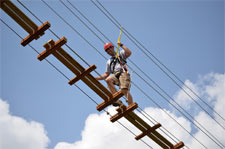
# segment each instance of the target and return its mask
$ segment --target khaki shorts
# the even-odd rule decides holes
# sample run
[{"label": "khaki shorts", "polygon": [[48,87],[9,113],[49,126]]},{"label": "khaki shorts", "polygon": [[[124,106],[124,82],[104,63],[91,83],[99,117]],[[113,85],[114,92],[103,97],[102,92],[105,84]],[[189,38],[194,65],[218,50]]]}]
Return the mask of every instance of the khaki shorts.
[{"label": "khaki shorts", "polygon": [[114,75],[116,74],[112,74],[111,77],[112,78],[114,82],[113,81],[114,84],[119,86],[120,89],[128,89],[129,91],[131,84],[130,75],[127,73],[125,72],[121,74],[119,78],[119,79]]}]

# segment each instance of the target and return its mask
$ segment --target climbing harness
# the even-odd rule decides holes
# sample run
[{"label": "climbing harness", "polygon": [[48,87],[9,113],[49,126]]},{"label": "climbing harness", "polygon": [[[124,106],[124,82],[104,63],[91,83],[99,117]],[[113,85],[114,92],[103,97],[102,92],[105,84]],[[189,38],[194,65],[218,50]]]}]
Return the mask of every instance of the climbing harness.
[{"label": "climbing harness", "polygon": [[[123,58],[122,57],[119,52],[119,48],[120,46],[118,43],[117,47],[117,51],[115,56],[113,57],[111,57],[110,62],[110,68],[111,72],[115,74],[115,75],[119,80],[120,75],[124,72],[128,73],[128,71],[126,63],[127,63],[125,59]],[[118,72],[115,72],[114,70],[117,63],[119,63],[121,66],[122,70]],[[121,38],[122,30],[122,26],[120,29],[119,39],[118,37],[118,42],[120,42]]]}]

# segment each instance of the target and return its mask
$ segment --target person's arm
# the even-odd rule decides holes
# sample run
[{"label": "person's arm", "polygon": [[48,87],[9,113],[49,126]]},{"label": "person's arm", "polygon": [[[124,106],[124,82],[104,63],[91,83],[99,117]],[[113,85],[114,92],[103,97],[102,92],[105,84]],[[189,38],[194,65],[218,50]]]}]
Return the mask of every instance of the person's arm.
[{"label": "person's arm", "polygon": [[97,77],[95,78],[98,80],[103,80],[107,78],[110,74],[110,72],[105,72],[104,74]]},{"label": "person's arm", "polygon": [[127,58],[132,54],[131,50],[121,43],[122,42],[117,42],[117,43],[120,47],[124,49],[126,58]]}]

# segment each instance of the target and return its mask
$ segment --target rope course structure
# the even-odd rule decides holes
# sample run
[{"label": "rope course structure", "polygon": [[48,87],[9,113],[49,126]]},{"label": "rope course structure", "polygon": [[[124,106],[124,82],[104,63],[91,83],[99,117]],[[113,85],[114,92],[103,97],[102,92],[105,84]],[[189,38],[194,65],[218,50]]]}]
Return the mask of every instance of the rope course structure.
[{"label": "rope course structure", "polygon": [[[123,96],[122,92],[119,91],[113,94],[92,75],[91,76],[91,72],[95,71],[96,67],[95,65],[87,65],[90,66],[86,69],[80,64],[61,47],[65,45],[68,47],[66,38],[62,37],[57,42],[51,39],[42,46],[46,49],[42,53],[38,53],[37,59],[41,61],[46,59],[51,54],[63,64],[72,72],[74,73],[75,77],[71,79],[67,78],[61,71],[60,73],[65,76],[68,80],[68,85],[74,85],[78,88],[91,99],[91,98],[75,84],[77,81],[81,80],[99,96],[103,99],[102,103],[98,104],[94,101],[97,105],[96,109],[99,111],[106,110],[104,109],[113,103]],[[167,138],[160,134],[157,130],[162,128],[161,124],[156,122],[153,126],[151,126],[137,115],[134,110],[139,108],[137,103],[133,103],[132,105],[128,106],[123,105],[119,108],[116,109],[117,113],[110,118],[110,122],[117,122],[130,131],[127,127],[121,124],[118,120],[123,117],[126,119],[138,129],[142,132],[137,136],[133,133],[135,135],[135,139],[139,140],[146,136],[163,148],[178,149],[184,147],[186,147],[182,141],[173,141],[177,144],[171,143]],[[31,45],[28,44],[35,39],[36,40],[43,36],[45,31],[48,29],[55,35],[59,38],[54,32],[49,29],[51,25],[48,21],[44,23],[37,18],[42,24],[39,28],[34,22],[30,19],[18,8],[9,0],[1,0],[1,9],[5,12],[25,30],[29,35],[21,40],[21,46]],[[198,122],[196,123],[200,126],[196,126],[221,148],[225,146],[221,143],[200,124]],[[208,148],[194,137],[194,136],[190,134],[193,137],[205,148]],[[194,124],[190,118],[188,118],[192,116],[189,115],[185,117],[190,120]],[[145,144],[151,148],[153,148],[149,145],[142,140]],[[198,127],[201,126],[205,131]],[[223,125],[218,124],[223,128]],[[100,41],[104,42],[101,38]],[[72,5],[74,9],[76,7]],[[123,27],[123,30],[127,31]],[[102,35],[107,38],[104,34]],[[69,47],[70,50],[74,51]],[[60,0],[61,4],[63,2]],[[46,4],[48,3],[42,1]],[[86,18],[83,14],[82,16]],[[21,5],[22,4],[18,1]],[[5,23],[1,20],[4,24]],[[34,49],[33,47],[30,48]]]},{"label": "rope course structure", "polygon": [[[41,61],[47,57],[52,54],[69,69],[73,72],[76,76],[68,82],[71,86],[78,81],[81,80],[105,101],[96,107],[97,110],[100,111],[110,105],[124,95],[119,91],[112,95],[110,91],[106,88],[90,74],[93,70],[97,69],[95,65],[90,66],[89,68],[85,69],[74,59],[61,47],[68,41],[65,37],[63,37],[56,42],[51,39],[46,43],[42,46],[46,49],[36,57]],[[133,103],[133,104],[127,107],[124,105],[120,108],[117,109],[118,113],[112,116],[110,119],[111,122],[114,122],[123,117],[124,117],[142,131],[142,133],[134,138],[138,140],[145,136],[147,136],[153,140],[159,145],[163,148],[172,148],[176,149],[180,148],[184,146],[183,142],[179,142],[178,144],[174,145],[156,131],[161,125],[159,123],[152,127],[146,123],[138,116],[132,111],[138,107],[137,103]],[[37,39],[45,33],[43,32],[50,27],[50,24],[47,22],[38,28],[36,24],[32,21],[9,0],[5,1],[1,1],[1,8],[12,18],[25,30],[30,34],[23,40],[21,42],[22,45],[25,46],[30,43],[33,39]]]}]

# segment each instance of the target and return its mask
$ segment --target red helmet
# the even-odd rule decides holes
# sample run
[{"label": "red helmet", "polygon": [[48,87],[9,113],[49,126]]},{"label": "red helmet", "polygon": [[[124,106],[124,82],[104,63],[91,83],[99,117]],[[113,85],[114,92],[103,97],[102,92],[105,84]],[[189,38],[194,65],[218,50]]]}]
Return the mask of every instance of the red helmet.
[{"label": "red helmet", "polygon": [[109,42],[104,45],[104,50],[105,50],[111,47],[114,47],[112,43]]}]

